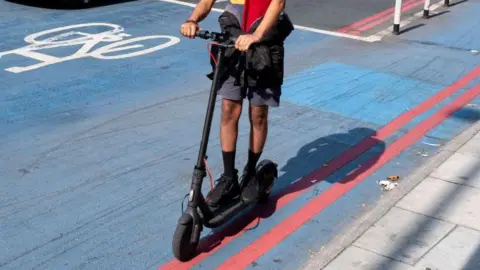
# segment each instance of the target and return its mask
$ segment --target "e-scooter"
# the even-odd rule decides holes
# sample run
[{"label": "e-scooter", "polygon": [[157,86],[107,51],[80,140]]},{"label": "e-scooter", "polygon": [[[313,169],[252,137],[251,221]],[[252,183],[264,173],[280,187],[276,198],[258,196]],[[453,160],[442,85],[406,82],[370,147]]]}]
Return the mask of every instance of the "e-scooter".
[{"label": "e-scooter", "polygon": [[[200,148],[197,161],[193,173],[191,187],[188,196],[188,205],[179,220],[173,237],[172,246],[174,256],[181,261],[187,261],[191,259],[195,256],[197,246],[199,242],[200,234],[204,226],[208,228],[213,228],[221,226],[233,216],[250,205],[257,203],[263,203],[267,201],[270,194],[271,189],[278,174],[276,163],[266,159],[259,162],[256,168],[256,173],[254,178],[257,186],[257,196],[243,195],[243,192],[230,203],[215,209],[209,207],[201,191],[203,180],[206,175],[206,167],[205,163],[206,153],[209,136],[214,110],[217,95],[219,76],[226,47],[233,47],[234,38],[224,33],[220,33],[205,31],[198,31],[196,36],[207,40],[211,40],[218,46],[217,61],[214,72],[204,124]],[[240,186],[241,190],[243,191],[247,183],[242,179]]]}]

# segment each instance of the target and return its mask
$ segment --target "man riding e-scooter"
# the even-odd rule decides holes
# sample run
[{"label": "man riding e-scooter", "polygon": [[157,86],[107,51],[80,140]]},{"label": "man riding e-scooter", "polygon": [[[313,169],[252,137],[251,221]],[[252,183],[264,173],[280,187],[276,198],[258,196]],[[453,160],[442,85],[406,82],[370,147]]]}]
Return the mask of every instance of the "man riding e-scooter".
[{"label": "man riding e-scooter", "polygon": [[[255,176],[255,167],[263,151],[267,136],[269,107],[278,107],[280,102],[281,88],[283,81],[284,59],[284,47],[283,42],[294,28],[288,17],[284,12],[285,0],[230,0],[225,9],[218,19],[222,31],[236,37],[235,50],[226,53],[225,69],[222,73],[218,94],[222,96],[221,125],[221,142],[224,170],[213,189],[207,194],[207,203],[212,207],[218,207],[240,194],[237,171],[235,167],[236,144],[238,135],[238,124],[242,109],[243,99],[248,97],[249,103],[250,137],[248,160],[243,172],[242,178],[248,183],[243,192],[247,194],[255,194],[255,181],[247,181]],[[206,18],[216,0],[200,0],[189,17],[181,26],[181,34],[193,39],[199,29],[198,23]]]}]

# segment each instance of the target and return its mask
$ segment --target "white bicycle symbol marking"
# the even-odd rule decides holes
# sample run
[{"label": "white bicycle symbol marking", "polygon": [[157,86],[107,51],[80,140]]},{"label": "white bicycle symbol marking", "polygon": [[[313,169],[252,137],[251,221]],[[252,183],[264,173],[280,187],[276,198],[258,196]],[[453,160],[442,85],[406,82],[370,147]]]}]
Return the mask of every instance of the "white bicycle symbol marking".
[{"label": "white bicycle symbol marking", "polygon": [[[123,39],[132,35],[122,32],[125,30],[119,25],[104,23],[85,23],[61,27],[36,33],[27,36],[24,40],[31,45],[20,48],[4,52],[0,52],[0,57],[7,55],[15,54],[34,59],[40,62],[29,66],[21,67],[11,67],[4,70],[15,73],[19,73],[36,69],[49,65],[71,60],[88,57],[93,57],[99,59],[120,59],[142,55],[146,54],[172,46],[180,42],[179,38],[173,36],[161,35],[155,35],[138,37],[129,39]],[[74,45],[83,45],[79,50],[70,56],[62,57],[57,57],[43,53],[37,52],[46,49],[61,47],[73,46]],[[140,48],[144,48],[144,45],[135,42],[138,42],[153,39],[167,39],[167,41],[159,45],[153,47],[127,53],[114,55],[106,55],[110,53],[118,52]],[[92,33],[80,31],[81,28],[108,28],[98,33]],[[108,45],[92,50],[99,42],[111,42]]]}]

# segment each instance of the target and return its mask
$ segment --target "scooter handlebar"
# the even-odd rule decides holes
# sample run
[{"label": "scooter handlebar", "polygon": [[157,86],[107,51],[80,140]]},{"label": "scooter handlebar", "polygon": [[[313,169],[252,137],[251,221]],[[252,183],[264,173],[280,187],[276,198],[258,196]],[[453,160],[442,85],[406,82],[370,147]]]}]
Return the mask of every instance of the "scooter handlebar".
[{"label": "scooter handlebar", "polygon": [[224,33],[212,32],[210,32],[206,30],[199,30],[196,32],[196,36],[203,39],[210,40],[218,42],[233,41],[233,42],[237,39],[234,37],[232,37]]}]

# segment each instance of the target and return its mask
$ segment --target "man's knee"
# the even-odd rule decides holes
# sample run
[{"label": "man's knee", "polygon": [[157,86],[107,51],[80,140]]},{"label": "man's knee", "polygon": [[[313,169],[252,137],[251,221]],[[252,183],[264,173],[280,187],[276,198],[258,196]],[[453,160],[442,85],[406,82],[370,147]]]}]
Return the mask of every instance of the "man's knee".
[{"label": "man's knee", "polygon": [[241,114],[242,108],[242,103],[239,101],[224,99],[222,103],[222,114],[221,119],[222,125],[229,125],[238,123]]},{"label": "man's knee", "polygon": [[250,109],[250,119],[251,123],[254,127],[261,128],[265,127],[267,125],[268,119],[268,106],[251,106]]}]

